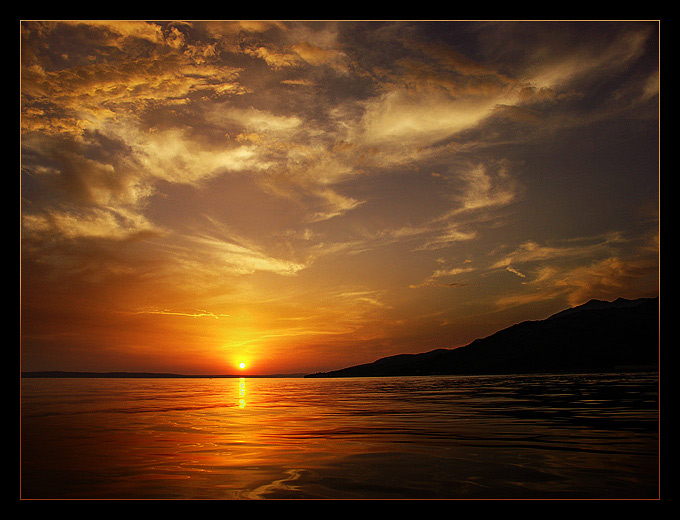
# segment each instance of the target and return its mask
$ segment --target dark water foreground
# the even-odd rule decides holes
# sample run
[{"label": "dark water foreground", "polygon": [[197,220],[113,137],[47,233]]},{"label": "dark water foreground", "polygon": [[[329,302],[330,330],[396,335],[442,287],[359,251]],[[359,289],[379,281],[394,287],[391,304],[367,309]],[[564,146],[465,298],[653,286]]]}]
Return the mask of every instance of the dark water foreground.
[{"label": "dark water foreground", "polygon": [[657,499],[659,495],[659,429],[658,373],[618,374],[408,377],[327,379],[24,379],[21,383],[22,397],[21,498],[142,499]]}]

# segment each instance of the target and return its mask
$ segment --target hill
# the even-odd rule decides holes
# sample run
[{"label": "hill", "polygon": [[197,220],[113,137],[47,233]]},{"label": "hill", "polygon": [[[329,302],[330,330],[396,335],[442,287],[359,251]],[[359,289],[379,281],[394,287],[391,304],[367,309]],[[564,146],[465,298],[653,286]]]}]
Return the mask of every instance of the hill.
[{"label": "hill", "polygon": [[329,372],[311,374],[305,377],[355,377],[527,373],[589,371],[609,371],[627,369],[648,368],[659,369],[659,297],[628,300],[620,298],[612,302],[592,300],[585,304],[558,313],[544,320],[523,322],[502,330],[483,339],[476,340],[466,346],[453,349],[439,349],[424,353],[395,355],[364,364]]}]

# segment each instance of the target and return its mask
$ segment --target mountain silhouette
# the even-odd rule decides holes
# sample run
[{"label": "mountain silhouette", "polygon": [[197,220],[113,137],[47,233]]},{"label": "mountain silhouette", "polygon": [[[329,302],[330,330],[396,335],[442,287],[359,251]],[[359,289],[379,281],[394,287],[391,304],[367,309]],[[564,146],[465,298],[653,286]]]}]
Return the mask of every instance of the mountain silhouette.
[{"label": "mountain silhouette", "polygon": [[632,369],[659,369],[659,297],[630,300],[620,298],[612,302],[592,300],[582,305],[559,312],[544,320],[523,322],[507,328],[483,339],[478,339],[466,346],[453,349],[440,349],[418,354],[404,354],[381,358],[374,362],[322,373],[310,374],[305,377],[349,377],[493,374],[621,370]]}]

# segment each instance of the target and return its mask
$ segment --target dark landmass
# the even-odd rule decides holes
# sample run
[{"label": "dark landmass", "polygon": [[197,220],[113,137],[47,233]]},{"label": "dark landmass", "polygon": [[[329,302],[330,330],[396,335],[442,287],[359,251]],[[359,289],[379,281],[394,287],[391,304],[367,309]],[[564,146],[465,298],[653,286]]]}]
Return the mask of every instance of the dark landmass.
[{"label": "dark landmass", "polygon": [[243,377],[252,378],[278,378],[303,377],[305,374],[286,374],[264,375],[247,375],[243,374],[239,375],[188,375],[168,373],[125,372],[80,372],[58,371],[36,371],[34,372],[22,372],[21,377],[24,378],[142,378],[146,379],[153,378],[163,378],[167,379],[176,378],[198,378],[203,379],[208,378],[239,378]]},{"label": "dark landmass", "polygon": [[583,305],[565,310],[543,320],[522,322],[482,339],[476,340],[466,346],[453,349],[439,349],[424,353],[396,355],[380,359],[374,362],[323,373],[310,374],[305,377],[356,377],[493,374],[570,372],[581,371],[659,370],[659,297],[630,300],[620,298],[612,302],[593,300]]}]

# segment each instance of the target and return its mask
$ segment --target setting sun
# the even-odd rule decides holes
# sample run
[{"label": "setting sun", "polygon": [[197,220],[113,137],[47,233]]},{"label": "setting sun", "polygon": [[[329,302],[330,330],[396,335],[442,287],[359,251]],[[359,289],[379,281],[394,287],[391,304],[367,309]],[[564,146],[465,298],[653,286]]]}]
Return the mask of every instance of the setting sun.
[{"label": "setting sun", "polygon": [[246,365],[245,362],[240,362],[238,365],[239,368],[241,369],[245,369]]}]

